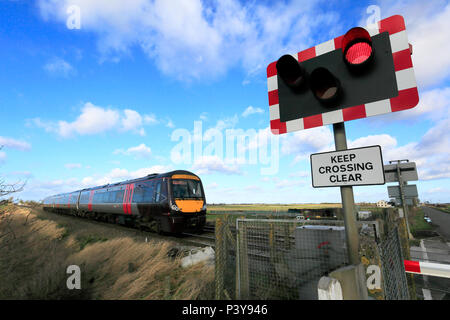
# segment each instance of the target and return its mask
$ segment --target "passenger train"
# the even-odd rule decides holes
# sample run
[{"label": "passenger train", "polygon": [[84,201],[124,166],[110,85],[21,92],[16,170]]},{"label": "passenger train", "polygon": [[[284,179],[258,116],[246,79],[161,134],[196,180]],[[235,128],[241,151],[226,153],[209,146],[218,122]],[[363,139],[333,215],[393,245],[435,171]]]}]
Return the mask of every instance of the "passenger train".
[{"label": "passenger train", "polygon": [[153,174],[140,178],[76,191],[47,197],[43,201],[43,210],[63,213],[105,221],[138,227],[142,229],[150,229],[159,233],[180,233],[189,228],[202,231],[206,221],[206,201],[203,187],[200,178],[191,172],[182,170],[178,170],[161,174]]}]

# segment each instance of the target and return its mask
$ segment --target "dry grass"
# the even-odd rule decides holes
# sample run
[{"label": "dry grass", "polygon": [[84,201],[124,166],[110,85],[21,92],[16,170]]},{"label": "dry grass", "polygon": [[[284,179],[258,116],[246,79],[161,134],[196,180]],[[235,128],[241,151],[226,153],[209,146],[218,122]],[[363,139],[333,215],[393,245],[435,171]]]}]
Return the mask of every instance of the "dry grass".
[{"label": "dry grass", "polygon": [[[214,267],[200,264],[185,269],[180,266],[180,258],[172,259],[166,254],[174,246],[173,242],[162,239],[152,238],[148,243],[144,242],[141,234],[101,224],[94,224],[77,219],[46,213],[38,210],[31,214],[25,209],[1,207],[0,212],[0,280],[0,299],[213,299]],[[74,264],[81,268],[81,290],[67,290],[66,281],[69,276],[66,272],[67,267]]]}]

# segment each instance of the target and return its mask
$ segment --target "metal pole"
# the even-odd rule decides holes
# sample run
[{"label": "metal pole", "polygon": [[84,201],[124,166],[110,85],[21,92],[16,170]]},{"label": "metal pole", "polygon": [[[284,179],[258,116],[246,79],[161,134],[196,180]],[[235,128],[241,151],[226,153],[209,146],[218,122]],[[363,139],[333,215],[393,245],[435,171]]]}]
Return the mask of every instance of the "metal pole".
[{"label": "metal pole", "polygon": [[411,235],[409,226],[408,217],[408,210],[407,205],[405,199],[403,187],[403,181],[401,176],[400,167],[399,168],[400,161],[397,161],[397,175],[399,183],[401,200],[402,202],[403,209],[406,222],[407,230],[408,234],[408,238],[411,239]]},{"label": "metal pole", "polygon": [[[360,264],[359,253],[359,236],[356,221],[356,214],[353,190],[352,186],[340,186],[343,210],[347,244],[349,259],[349,263],[356,265]],[[344,122],[339,123],[333,124],[334,137],[335,141],[336,151],[347,150],[347,144]]]}]

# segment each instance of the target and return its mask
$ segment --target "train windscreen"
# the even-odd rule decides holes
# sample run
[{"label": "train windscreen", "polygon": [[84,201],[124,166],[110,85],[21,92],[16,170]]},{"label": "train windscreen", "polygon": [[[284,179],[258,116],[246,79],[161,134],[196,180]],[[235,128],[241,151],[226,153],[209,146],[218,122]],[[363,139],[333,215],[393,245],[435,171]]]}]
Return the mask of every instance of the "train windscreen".
[{"label": "train windscreen", "polygon": [[186,179],[173,179],[172,182],[172,194],[175,199],[202,199],[203,195],[200,181],[196,180]]}]

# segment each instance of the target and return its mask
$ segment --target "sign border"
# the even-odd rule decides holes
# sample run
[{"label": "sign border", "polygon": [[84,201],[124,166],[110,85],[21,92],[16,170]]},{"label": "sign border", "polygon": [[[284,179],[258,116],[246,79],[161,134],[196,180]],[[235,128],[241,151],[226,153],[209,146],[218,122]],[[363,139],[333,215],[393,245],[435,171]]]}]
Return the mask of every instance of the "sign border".
[{"label": "sign border", "polygon": [[383,166],[384,169],[384,164],[383,159],[382,150],[380,145],[374,145],[370,146],[367,146],[348,149],[342,150],[338,150],[325,152],[310,154],[310,162],[311,176],[311,180],[313,188],[320,188],[341,187],[349,186],[354,187],[364,186],[381,185],[386,185],[384,171],[383,169],[383,183],[371,184],[359,184],[355,185],[347,184],[342,185],[322,186],[314,186],[314,178],[312,164],[312,156],[315,155],[331,153],[341,152],[353,150],[364,149],[376,147],[378,147],[380,152],[382,166]]}]

